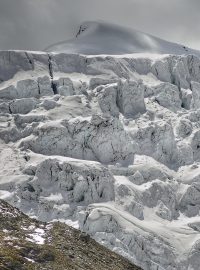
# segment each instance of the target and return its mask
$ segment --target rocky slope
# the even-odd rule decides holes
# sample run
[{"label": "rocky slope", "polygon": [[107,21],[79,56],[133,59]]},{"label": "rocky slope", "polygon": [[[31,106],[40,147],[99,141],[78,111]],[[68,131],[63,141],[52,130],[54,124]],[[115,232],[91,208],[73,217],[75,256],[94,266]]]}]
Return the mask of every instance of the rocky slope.
[{"label": "rocky slope", "polygon": [[76,54],[8,51],[0,53],[0,150],[0,197],[21,209],[24,213],[44,221],[61,220],[86,232],[99,242],[127,258],[146,270],[197,270],[200,264],[200,188],[199,184],[200,176],[200,59],[195,55],[138,54],[113,56],[109,55],[88,56]]},{"label": "rocky slope", "polygon": [[133,265],[120,256],[110,251],[98,244],[87,235],[76,230],[62,223],[45,223],[32,219],[31,219],[15,208],[0,200],[0,270],[30,270],[35,269],[42,270],[46,269],[51,270],[69,270],[90,269],[96,270],[100,269],[111,270],[115,269],[118,270],[140,270],[140,268]]}]

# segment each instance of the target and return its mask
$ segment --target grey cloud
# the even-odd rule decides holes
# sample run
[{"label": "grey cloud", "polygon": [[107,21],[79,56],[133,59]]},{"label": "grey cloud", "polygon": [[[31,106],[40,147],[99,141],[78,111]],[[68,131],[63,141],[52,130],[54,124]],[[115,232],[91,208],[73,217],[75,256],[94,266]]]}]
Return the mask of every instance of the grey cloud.
[{"label": "grey cloud", "polygon": [[103,20],[126,26],[149,33],[167,40],[185,44],[185,45],[200,49],[200,40],[199,36],[200,28],[200,18],[199,14],[200,8],[200,0],[104,0],[26,0],[0,0],[0,49],[19,49],[40,50],[53,43],[63,40],[72,38],[75,34],[80,24],[86,20]]}]

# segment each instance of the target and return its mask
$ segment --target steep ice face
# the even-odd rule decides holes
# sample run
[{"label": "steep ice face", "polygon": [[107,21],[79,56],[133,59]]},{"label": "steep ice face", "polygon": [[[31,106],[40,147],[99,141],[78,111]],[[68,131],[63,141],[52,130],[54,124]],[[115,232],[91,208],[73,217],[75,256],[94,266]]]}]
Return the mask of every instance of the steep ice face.
[{"label": "steep ice face", "polygon": [[18,207],[31,216],[48,221],[61,220],[88,233],[104,245],[128,258],[146,270],[179,270],[198,269],[199,262],[200,220],[200,189],[199,185],[200,173],[200,93],[200,59],[193,55],[149,55],[139,54],[115,56],[87,56],[75,54],[55,53],[15,52],[0,52],[0,197]]},{"label": "steep ice face", "polygon": [[58,155],[67,156],[89,160],[97,160],[103,163],[109,163],[118,161],[123,161],[132,162],[134,157],[134,148],[128,135],[124,130],[118,119],[105,118],[95,115],[91,118],[87,119],[76,118],[69,120],[64,120],[59,124],[45,124],[39,127],[35,133],[33,132],[32,136],[21,141],[20,146],[24,149],[30,149],[35,152],[47,155]]},{"label": "steep ice face", "polygon": [[48,47],[46,50],[50,52],[54,51],[54,52],[77,53],[89,55],[107,54],[114,55],[124,54],[141,53],[145,53],[178,54],[195,54],[200,55],[198,51],[188,48],[182,45],[177,44],[163,40],[142,32],[104,22],[84,22],[81,26],[75,38],[71,40],[64,41]]}]

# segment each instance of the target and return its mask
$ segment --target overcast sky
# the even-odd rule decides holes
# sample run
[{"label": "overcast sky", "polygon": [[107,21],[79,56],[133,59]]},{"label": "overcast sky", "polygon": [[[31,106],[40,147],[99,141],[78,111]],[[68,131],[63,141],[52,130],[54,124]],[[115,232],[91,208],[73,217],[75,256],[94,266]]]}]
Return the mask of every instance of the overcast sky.
[{"label": "overcast sky", "polygon": [[56,42],[72,38],[76,33],[81,23],[87,20],[102,20],[126,26],[149,33],[167,40],[181,43],[193,48],[200,49],[200,0],[0,0],[0,49],[17,49],[40,50]]}]

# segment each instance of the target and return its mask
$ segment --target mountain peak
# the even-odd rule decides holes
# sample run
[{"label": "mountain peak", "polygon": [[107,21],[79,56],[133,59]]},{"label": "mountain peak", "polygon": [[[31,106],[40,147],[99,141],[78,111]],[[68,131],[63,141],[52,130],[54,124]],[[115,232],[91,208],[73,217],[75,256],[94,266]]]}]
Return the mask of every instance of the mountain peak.
[{"label": "mountain peak", "polygon": [[200,55],[200,52],[175,43],[169,42],[145,33],[132,29],[124,27],[101,21],[97,22],[93,21],[87,21],[80,25],[77,35],[76,33],[76,38],[57,43],[48,47],[46,50],[49,51],[57,52],[74,53],[90,55],[97,55],[101,54],[116,55],[126,54],[141,53],[168,54],[176,54],[180,55],[185,54],[193,54]]}]

